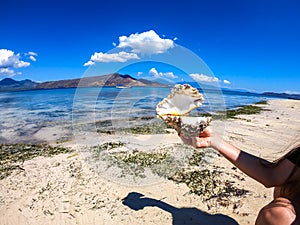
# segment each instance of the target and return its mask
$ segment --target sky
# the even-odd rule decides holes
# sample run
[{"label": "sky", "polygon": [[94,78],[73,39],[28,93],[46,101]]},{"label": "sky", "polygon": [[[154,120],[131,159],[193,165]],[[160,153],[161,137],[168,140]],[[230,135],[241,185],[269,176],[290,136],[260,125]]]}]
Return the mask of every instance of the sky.
[{"label": "sky", "polygon": [[119,71],[137,77],[163,78],[169,80],[177,81],[190,78],[199,82],[213,83],[223,87],[260,92],[268,91],[292,93],[300,93],[300,1],[296,0],[209,0],[108,0],[45,0],[41,1],[25,0],[1,0],[0,5],[0,79],[9,77],[18,80],[29,79],[40,82],[52,80],[79,78],[91,72],[105,73],[109,63],[113,68],[123,68]]}]

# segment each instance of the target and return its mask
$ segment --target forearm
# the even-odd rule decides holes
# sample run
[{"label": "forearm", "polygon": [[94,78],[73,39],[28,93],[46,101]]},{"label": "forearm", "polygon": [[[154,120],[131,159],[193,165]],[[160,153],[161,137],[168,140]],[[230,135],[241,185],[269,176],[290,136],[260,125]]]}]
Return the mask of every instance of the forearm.
[{"label": "forearm", "polygon": [[238,168],[246,174],[264,185],[264,186],[269,187],[279,186],[285,183],[289,177],[293,170],[295,166],[293,163],[286,159],[283,160],[274,167],[265,166],[270,162],[263,159],[245,152],[225,141],[217,135],[214,134],[210,128],[206,128],[199,136],[191,139],[186,139],[185,137],[181,136],[182,139],[185,144],[190,144],[197,148],[212,147],[215,149],[232,163]]},{"label": "forearm", "polygon": [[268,187],[273,185],[273,173],[272,168],[269,168],[263,165],[264,163],[268,163],[267,161],[258,157],[245,152],[216,136],[212,142],[211,141],[211,146],[215,149],[232,163],[243,172],[264,185]]}]

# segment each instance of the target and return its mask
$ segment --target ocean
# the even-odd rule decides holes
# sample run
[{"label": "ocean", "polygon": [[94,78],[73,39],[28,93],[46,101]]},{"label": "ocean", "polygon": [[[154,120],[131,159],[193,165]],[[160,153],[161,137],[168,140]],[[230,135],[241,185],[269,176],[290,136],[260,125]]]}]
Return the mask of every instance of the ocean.
[{"label": "ocean", "polygon": [[[78,123],[114,120],[125,119],[133,120],[142,117],[146,118],[157,116],[155,110],[157,103],[170,93],[170,88],[152,87],[135,87],[118,89],[114,87],[94,87],[92,88],[80,88],[41,90],[24,91],[16,92],[0,92],[0,103],[1,107],[0,118],[0,143],[5,142],[10,135],[14,135],[25,136],[32,135],[42,128],[62,124],[71,126]],[[205,100],[203,105],[204,106],[194,111],[199,114],[204,113],[212,113],[229,109],[270,99],[270,97],[251,93],[230,91],[212,90],[204,90],[203,93]]]}]

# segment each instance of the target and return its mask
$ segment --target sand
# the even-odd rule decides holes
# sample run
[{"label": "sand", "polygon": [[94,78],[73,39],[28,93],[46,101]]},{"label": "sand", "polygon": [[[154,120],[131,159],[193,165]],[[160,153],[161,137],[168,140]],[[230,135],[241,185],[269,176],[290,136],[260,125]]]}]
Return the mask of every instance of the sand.
[{"label": "sand", "polygon": [[[181,142],[175,133],[160,135],[134,135],[130,136],[114,135],[98,135],[92,132],[85,131],[72,140],[59,144],[75,149],[72,153],[58,155],[51,157],[39,157],[25,161],[22,165],[23,170],[15,170],[13,174],[4,179],[0,180],[0,224],[6,225],[29,224],[83,224],[87,225],[142,224],[173,224],[177,225],[188,224],[238,224],[242,225],[253,224],[260,208],[272,200],[272,188],[268,189],[242,173],[220,155],[216,154],[208,166],[218,165],[218,170],[224,175],[223,179],[229,180],[241,189],[247,190],[247,194],[240,197],[233,197],[232,204],[223,206],[212,201],[205,201],[198,195],[189,193],[189,189],[184,183],[178,184],[170,180],[164,179],[148,184],[126,184],[114,181],[96,172],[85,158],[84,152],[79,150],[84,146],[111,141],[126,141],[131,147],[146,151],[156,146]],[[237,118],[224,121],[213,121],[211,126],[221,134],[225,139],[244,150],[256,155],[273,160],[285,153],[289,146],[295,143],[300,134],[300,101],[290,100],[271,100],[263,107],[268,110],[254,115],[241,115]],[[56,144],[56,138],[63,133],[57,128],[56,132],[52,127],[48,132],[46,128],[36,134],[41,138],[45,136],[49,143]]]}]

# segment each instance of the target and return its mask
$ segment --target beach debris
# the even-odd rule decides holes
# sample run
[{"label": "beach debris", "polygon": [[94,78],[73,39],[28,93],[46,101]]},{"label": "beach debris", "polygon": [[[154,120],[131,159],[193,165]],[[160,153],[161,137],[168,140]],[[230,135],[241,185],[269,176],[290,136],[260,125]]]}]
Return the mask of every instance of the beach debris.
[{"label": "beach debris", "polygon": [[211,117],[196,117],[188,116],[189,112],[190,112],[196,108],[201,106],[204,101],[202,94],[195,88],[188,84],[176,84],[172,89],[170,94],[160,102],[157,104],[156,111],[159,118],[172,127],[176,130],[178,134],[182,134],[186,138],[197,136],[209,125],[211,121]]}]

